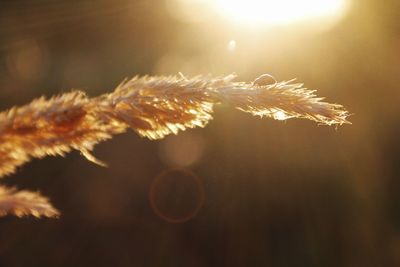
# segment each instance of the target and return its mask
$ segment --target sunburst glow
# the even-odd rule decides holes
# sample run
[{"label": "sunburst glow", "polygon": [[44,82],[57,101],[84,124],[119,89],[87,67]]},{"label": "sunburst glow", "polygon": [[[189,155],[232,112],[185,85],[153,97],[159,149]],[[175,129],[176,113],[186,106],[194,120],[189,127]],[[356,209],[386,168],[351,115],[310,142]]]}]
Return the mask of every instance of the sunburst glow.
[{"label": "sunburst glow", "polygon": [[347,0],[262,0],[215,0],[213,2],[216,9],[222,15],[228,19],[240,24],[251,25],[266,25],[287,24],[292,22],[324,17],[334,17],[341,16],[347,8]]}]

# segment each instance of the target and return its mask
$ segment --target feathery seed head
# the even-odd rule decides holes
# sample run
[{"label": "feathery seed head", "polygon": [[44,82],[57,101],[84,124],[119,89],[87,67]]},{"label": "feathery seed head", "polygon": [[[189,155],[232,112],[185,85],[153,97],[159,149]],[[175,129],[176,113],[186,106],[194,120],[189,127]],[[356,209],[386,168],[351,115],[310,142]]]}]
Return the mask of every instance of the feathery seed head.
[{"label": "feathery seed head", "polygon": [[[303,84],[290,81],[277,82],[269,73],[262,75],[250,83],[233,81],[237,76],[233,74],[221,77],[199,76],[189,78],[180,73],[178,76],[153,76],[135,77],[120,84],[113,92],[89,99],[82,91],[74,91],[47,99],[41,97],[22,107],[15,107],[0,113],[0,177],[13,173],[17,168],[33,158],[40,158],[50,155],[64,155],[72,150],[78,150],[89,160],[105,167],[106,164],[97,159],[90,153],[96,144],[130,128],[142,136],[151,139],[159,139],[170,134],[175,134],[188,128],[203,127],[212,119],[213,105],[221,103],[226,103],[242,111],[258,116],[264,116],[279,120],[294,118],[303,118],[327,125],[351,123],[347,120],[349,113],[340,104],[331,104],[316,96],[314,91],[303,88]],[[18,216],[29,214],[36,216],[55,216],[59,213],[39,194],[0,187],[0,215],[12,213]]]}]

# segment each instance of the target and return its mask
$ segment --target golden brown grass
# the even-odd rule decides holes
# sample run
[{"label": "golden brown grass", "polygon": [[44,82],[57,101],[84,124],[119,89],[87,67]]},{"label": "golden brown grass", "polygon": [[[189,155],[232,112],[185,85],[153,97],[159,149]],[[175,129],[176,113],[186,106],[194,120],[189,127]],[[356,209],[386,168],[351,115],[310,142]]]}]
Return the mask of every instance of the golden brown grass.
[{"label": "golden brown grass", "polygon": [[[34,158],[40,158],[50,155],[64,155],[72,150],[78,150],[89,160],[101,165],[106,165],[91,154],[94,145],[130,128],[143,137],[158,139],[172,133],[176,134],[188,128],[203,127],[212,119],[213,105],[221,103],[226,103],[238,109],[255,115],[269,117],[280,120],[291,118],[305,118],[321,124],[329,125],[349,123],[346,119],[349,114],[341,105],[328,103],[315,95],[314,91],[303,88],[303,84],[291,81],[277,82],[271,75],[262,75],[253,82],[235,82],[235,74],[222,77],[200,76],[188,78],[180,74],[176,76],[155,76],[135,77],[120,84],[113,92],[92,98],[87,97],[83,91],[74,91],[47,99],[41,97],[22,107],[15,107],[0,114],[0,177],[14,173],[18,167]],[[36,216],[54,216],[58,213],[45,198],[35,193],[4,188],[0,187],[0,216],[11,213],[19,216],[29,214]]]}]

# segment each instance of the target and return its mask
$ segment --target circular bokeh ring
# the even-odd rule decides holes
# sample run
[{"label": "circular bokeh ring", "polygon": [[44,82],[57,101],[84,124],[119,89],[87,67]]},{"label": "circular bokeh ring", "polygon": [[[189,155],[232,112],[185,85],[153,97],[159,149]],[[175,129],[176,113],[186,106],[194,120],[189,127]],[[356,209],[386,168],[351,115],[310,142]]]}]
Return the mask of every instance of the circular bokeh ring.
[{"label": "circular bokeh ring", "polygon": [[191,172],[186,170],[178,169],[171,169],[161,173],[152,181],[149,192],[149,201],[152,209],[157,216],[170,223],[184,223],[195,217],[204,204],[204,191],[203,184],[200,178]]}]

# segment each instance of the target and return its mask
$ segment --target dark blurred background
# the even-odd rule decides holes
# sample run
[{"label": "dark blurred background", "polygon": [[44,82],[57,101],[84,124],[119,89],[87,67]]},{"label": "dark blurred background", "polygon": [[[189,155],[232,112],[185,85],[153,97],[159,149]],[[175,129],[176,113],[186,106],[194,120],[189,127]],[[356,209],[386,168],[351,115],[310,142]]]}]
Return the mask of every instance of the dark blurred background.
[{"label": "dark blurred background", "polygon": [[[91,97],[114,89],[124,78],[139,74],[175,74],[180,71],[187,75],[204,74],[222,75],[236,72],[239,80],[250,81],[263,73],[271,73],[279,80],[297,79],[329,101],[343,104],[353,115],[349,118],[353,124],[340,127],[318,127],[315,123],[302,120],[277,121],[257,118],[225,106],[216,107],[215,119],[204,129],[195,129],[157,141],[148,141],[130,131],[97,146],[94,155],[109,163],[109,168],[102,168],[87,161],[75,151],[64,158],[50,157],[30,162],[2,182],[22,189],[37,190],[49,197],[62,214],[61,219],[45,219],[5,217],[0,219],[0,266],[319,266],[400,266],[400,109],[400,2],[396,0],[348,0],[349,5],[323,17],[319,15],[309,20],[290,16],[303,11],[296,0],[286,6],[287,13],[277,13],[273,1],[266,1],[262,9],[251,1],[258,8],[247,10],[237,2],[202,0],[139,0],[25,1],[18,0],[0,2],[0,110],[24,104],[41,95],[51,96],[75,88],[84,89]],[[271,15],[270,10],[282,21],[257,21],[260,14]],[[239,9],[246,17],[235,14]]]}]

